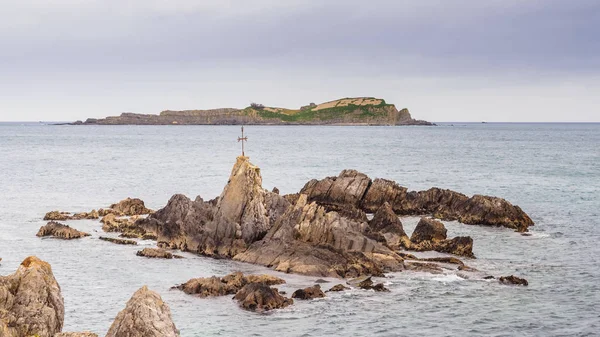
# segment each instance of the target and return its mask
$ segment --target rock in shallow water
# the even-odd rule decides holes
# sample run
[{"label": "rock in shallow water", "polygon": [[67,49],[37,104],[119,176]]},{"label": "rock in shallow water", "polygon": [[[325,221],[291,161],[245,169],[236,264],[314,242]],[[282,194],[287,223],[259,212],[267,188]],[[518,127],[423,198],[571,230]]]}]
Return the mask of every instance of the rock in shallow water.
[{"label": "rock in shallow water", "polygon": [[110,206],[110,210],[111,209],[118,213],[128,216],[140,215],[154,213],[151,209],[146,208],[144,201],[138,198],[127,198],[122,200],[117,203]]},{"label": "rock in shallow water", "polygon": [[136,255],[139,256],[151,258],[159,258],[168,259],[179,258],[183,258],[182,256],[176,255],[169,252],[163,249],[157,248],[144,248],[143,250],[137,251]]},{"label": "rock in shallow water", "polygon": [[24,260],[14,274],[6,276],[0,276],[0,337],[51,336],[61,331],[64,319],[64,304],[60,287],[55,279],[50,264],[32,256]]},{"label": "rock in shallow water", "polygon": [[292,304],[294,300],[281,296],[276,288],[272,288],[263,283],[251,283],[246,285],[237,292],[234,298],[242,308],[251,311],[266,311],[276,309],[284,308]]},{"label": "rock in shallow water", "polygon": [[337,284],[325,292],[338,292],[348,290],[351,288],[345,286],[342,284]]},{"label": "rock in shallow water", "polygon": [[41,227],[36,235],[36,236],[41,237],[51,236],[56,238],[65,239],[76,239],[84,237],[90,236],[90,234],[83,232],[77,230],[67,225],[62,224],[54,221],[52,221]]},{"label": "rock in shallow water", "polygon": [[200,278],[192,279],[183,284],[175,287],[175,288],[183,291],[188,294],[196,295],[200,297],[219,296],[234,294],[247,284],[258,283],[266,284],[267,286],[281,284],[285,283],[285,280],[274,276],[264,274],[262,275],[245,275],[240,272],[235,272],[221,278],[214,276],[207,278]]},{"label": "rock in shallow water", "polygon": [[124,239],[107,237],[99,237],[99,239],[105,241],[117,244],[126,245],[136,245],[138,244],[137,241]]},{"label": "rock in shallow water", "polygon": [[162,297],[145,286],[135,292],[127,303],[125,309],[118,313],[106,336],[107,337],[175,337],[179,336],[179,332],[172,320],[170,310],[167,304],[163,302]]},{"label": "rock in shallow water", "polygon": [[509,275],[511,276],[504,276],[499,278],[499,282],[502,284],[511,285],[519,285],[528,286],[528,282],[526,279],[517,277],[513,275]]},{"label": "rock in shallow water", "polygon": [[296,290],[292,295],[292,298],[304,300],[319,298],[325,297],[325,295],[321,289],[322,288],[318,285],[314,285],[314,286]]}]

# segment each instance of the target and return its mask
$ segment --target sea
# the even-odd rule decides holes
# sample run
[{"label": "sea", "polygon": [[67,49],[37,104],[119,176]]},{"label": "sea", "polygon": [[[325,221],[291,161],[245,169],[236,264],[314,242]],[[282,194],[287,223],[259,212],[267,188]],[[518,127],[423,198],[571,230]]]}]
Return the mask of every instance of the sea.
[{"label": "sea", "polygon": [[[527,237],[508,229],[467,225],[445,221],[449,236],[468,235],[473,238],[475,259],[465,259],[466,264],[492,276],[515,275],[529,280],[529,286],[508,286],[448,269],[441,274],[403,271],[376,280],[390,289],[389,294],[357,289],[339,293],[328,293],[326,298],[296,302],[288,308],[260,314],[241,310],[230,296],[201,299],[170,288],[196,277],[222,276],[234,271],[275,274],[288,282],[278,288],[289,295],[296,289],[313,285],[316,277],[277,273],[265,267],[181,253],[185,259],[159,260],[142,258],[134,255],[139,248],[155,246],[154,241],[141,241],[139,246],[120,246],[97,239],[104,234],[97,220],[69,221],[68,225],[93,234],[89,238],[67,241],[35,237],[45,213],[52,210],[79,212],[105,207],[127,197],[141,197],[151,209],[162,208],[173,194],[181,193],[193,198],[198,195],[207,200],[220,195],[240,151],[240,126],[72,126],[43,123],[1,123],[0,134],[0,275],[12,274],[26,257],[34,255],[50,263],[61,288],[65,306],[64,331],[91,331],[103,336],[133,293],[144,285],[159,293],[171,309],[173,320],[183,336],[600,336],[600,124],[546,124],[444,123],[434,127],[314,126],[245,126],[247,157],[260,168],[265,189],[278,188],[282,194],[298,192],[308,180],[338,175],[342,169],[356,169],[370,176],[391,179],[415,191],[439,186],[464,193],[500,196],[521,207],[536,222]],[[410,234],[420,218],[401,217],[406,231]],[[326,289],[345,280],[329,279],[321,286]]]}]

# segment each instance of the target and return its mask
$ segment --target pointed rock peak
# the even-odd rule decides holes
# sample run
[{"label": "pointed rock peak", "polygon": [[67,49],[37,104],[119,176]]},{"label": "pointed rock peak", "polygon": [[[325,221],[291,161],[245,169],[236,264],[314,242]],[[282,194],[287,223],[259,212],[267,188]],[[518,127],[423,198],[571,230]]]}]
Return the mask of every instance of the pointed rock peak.
[{"label": "pointed rock peak", "polygon": [[404,236],[407,234],[403,231],[403,226],[400,220],[393,210],[391,206],[388,202],[385,202],[377,211],[371,221],[369,221],[369,225],[373,231],[380,231],[398,234]]},{"label": "pointed rock peak", "polygon": [[106,336],[111,337],[141,336],[154,337],[179,337],[179,332],[172,320],[170,310],[168,306],[156,292],[150,291],[146,285],[135,292],[127,303],[125,309],[119,313],[109,330]]}]

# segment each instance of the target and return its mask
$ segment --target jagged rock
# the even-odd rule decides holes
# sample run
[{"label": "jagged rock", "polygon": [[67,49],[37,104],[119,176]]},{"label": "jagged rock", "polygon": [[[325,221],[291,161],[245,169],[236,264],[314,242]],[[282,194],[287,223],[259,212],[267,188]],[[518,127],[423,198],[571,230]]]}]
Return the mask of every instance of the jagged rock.
[{"label": "jagged rock", "polygon": [[196,295],[200,297],[219,296],[234,294],[240,290],[245,285],[253,283],[262,283],[269,286],[285,283],[285,280],[269,275],[244,275],[240,272],[235,272],[221,278],[214,276],[207,278],[200,278],[192,279],[174,288],[181,290],[187,294]]},{"label": "jagged rock", "polygon": [[425,258],[417,259],[421,261],[436,262],[447,263],[452,264],[456,264],[462,266],[464,266],[464,262],[457,258],[453,257],[434,257],[430,258]]},{"label": "jagged rock", "polygon": [[329,177],[319,180],[314,179],[305,184],[300,193],[307,195],[309,202],[316,202],[320,205],[324,206],[327,210],[338,210],[349,207],[352,208],[357,208],[372,180],[366,175],[355,170],[344,170],[336,177]]},{"label": "jagged rock", "polygon": [[103,209],[105,208],[100,208],[98,211],[98,215],[101,217],[103,217],[109,214],[112,214],[118,217],[125,216],[125,215],[123,212],[117,211],[113,209],[109,208]]},{"label": "jagged rock", "polygon": [[98,335],[94,333],[88,332],[63,332],[61,333],[55,334],[54,337],[98,337]]},{"label": "jagged rock", "polygon": [[525,279],[517,277],[513,275],[509,275],[511,276],[504,276],[499,278],[499,282],[502,284],[513,285],[519,285],[528,286],[528,281]]},{"label": "jagged rock", "polygon": [[117,244],[126,245],[137,245],[137,241],[124,239],[107,237],[99,237],[99,239],[105,241]]},{"label": "jagged rock", "polygon": [[342,284],[337,284],[328,290],[327,292],[338,292],[348,290],[351,288],[345,286]]},{"label": "jagged rock", "polygon": [[93,220],[97,219],[101,216],[99,216],[99,212],[95,210],[91,210],[93,211],[87,212],[77,213],[72,216],[71,219],[76,220],[88,219]]},{"label": "jagged rock", "polygon": [[76,239],[88,236],[90,236],[90,234],[83,232],[77,230],[66,225],[53,221],[52,221],[41,227],[36,235],[36,236],[41,237],[50,236],[62,239]]},{"label": "jagged rock", "polygon": [[292,298],[303,300],[305,300],[325,297],[325,295],[321,289],[320,284],[319,286],[318,284],[311,287],[296,290],[292,295]]},{"label": "jagged rock", "polygon": [[439,274],[443,273],[443,269],[437,264],[433,263],[411,262],[407,262],[405,265],[406,269],[409,270],[421,272],[426,272],[434,274]]},{"label": "jagged rock", "polygon": [[438,242],[434,245],[433,250],[444,253],[447,253],[462,256],[474,258],[475,257],[472,251],[473,245],[473,238],[466,236],[468,237],[456,237],[449,240],[443,240]]},{"label": "jagged rock", "polygon": [[176,255],[164,250],[165,249],[155,248],[144,248],[144,249],[137,252],[136,255],[139,256],[151,258],[159,258],[168,259],[179,258],[183,258],[182,256]]},{"label": "jagged rock", "polygon": [[272,190],[272,193],[278,194],[279,196],[280,192],[279,189],[276,187],[275,186]]},{"label": "jagged rock", "polygon": [[67,212],[53,211],[49,211],[51,212],[46,213],[43,219],[43,220],[50,221],[63,221],[70,220],[71,218],[71,214]]},{"label": "jagged rock", "polygon": [[279,294],[277,288],[272,288],[263,283],[251,283],[246,285],[238,291],[234,297],[239,303],[242,308],[251,311],[265,311],[287,307],[293,303],[293,299],[286,298]]},{"label": "jagged rock", "polygon": [[64,319],[64,304],[60,287],[55,279],[50,264],[32,256],[24,260],[14,274],[6,276],[0,276],[0,336],[7,337],[39,336],[43,337],[52,336],[62,330]]},{"label": "jagged rock", "polygon": [[385,288],[386,287],[382,283],[374,284],[371,277],[369,277],[365,279],[358,283],[358,288],[364,289],[367,290],[371,290],[371,289],[377,292],[389,292],[389,289]]},{"label": "jagged rock", "polygon": [[125,309],[120,311],[105,337],[132,337],[136,336],[153,337],[174,337],[179,336],[179,332],[172,320],[170,310],[167,304],[163,302],[162,297],[145,286],[134,293],[132,297],[127,303]]},{"label": "jagged rock", "polygon": [[392,209],[389,203],[385,202],[377,211],[369,223],[369,228],[368,232],[372,238],[373,237],[380,236],[378,241],[382,240],[386,245],[392,249],[398,249],[402,247],[410,247],[411,243],[403,228],[401,221]]},{"label": "jagged rock", "polygon": [[441,222],[431,219],[425,218],[421,218],[419,222],[415,228],[413,233],[410,239],[411,242],[417,244],[421,243],[425,241],[438,241],[445,240],[447,236],[447,231],[445,227]]},{"label": "jagged rock", "polygon": [[342,217],[336,212],[328,212],[322,207],[313,202],[308,204],[306,195],[301,195],[295,205],[291,207],[279,219],[263,239],[251,245],[248,250],[235,256],[235,260],[259,264],[272,267],[279,271],[296,273],[315,276],[350,277],[369,274],[376,275],[381,275],[384,270],[397,271],[402,270],[403,260],[396,254],[387,248],[373,240],[366,237],[363,233],[367,225]]},{"label": "jagged rock", "polygon": [[140,215],[149,214],[153,212],[153,211],[145,207],[144,203],[141,199],[135,198],[127,198],[122,200],[117,203],[110,206],[110,208],[120,214],[128,216]]},{"label": "jagged rock", "polygon": [[[503,199],[489,196],[475,195],[470,198],[463,194],[446,189],[434,188],[424,191],[410,191],[392,181],[384,179],[376,179],[372,181],[365,174],[352,170],[345,170],[337,177],[330,177],[320,180],[313,179],[306,184],[301,192],[309,196],[309,201],[314,201],[330,210],[340,210],[344,208],[359,208],[368,213],[375,213],[386,201],[390,204],[394,212],[401,215],[431,215],[436,218],[449,221],[456,220],[466,224],[472,224],[492,226],[501,226],[515,229],[521,232],[525,232],[529,226],[534,226],[533,220],[518,207]],[[287,196],[293,204],[294,194]]]}]

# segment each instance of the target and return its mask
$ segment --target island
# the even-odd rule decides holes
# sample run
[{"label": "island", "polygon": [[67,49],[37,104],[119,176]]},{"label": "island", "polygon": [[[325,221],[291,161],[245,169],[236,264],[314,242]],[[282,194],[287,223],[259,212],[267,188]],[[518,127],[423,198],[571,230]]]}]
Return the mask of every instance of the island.
[{"label": "island", "polygon": [[190,110],[176,111],[166,110],[157,115],[153,114],[123,113],[119,116],[111,116],[100,119],[89,118],[85,121],[76,121],[70,125],[239,125],[243,124],[248,125],[384,125],[388,126],[399,125],[435,125],[429,122],[413,119],[407,108],[399,110],[393,104],[389,104],[383,99],[371,97],[358,97],[356,98],[343,98],[319,104],[311,103],[298,109],[292,109],[266,106],[262,104],[254,103],[244,109],[230,108],[222,108],[206,110]]}]

